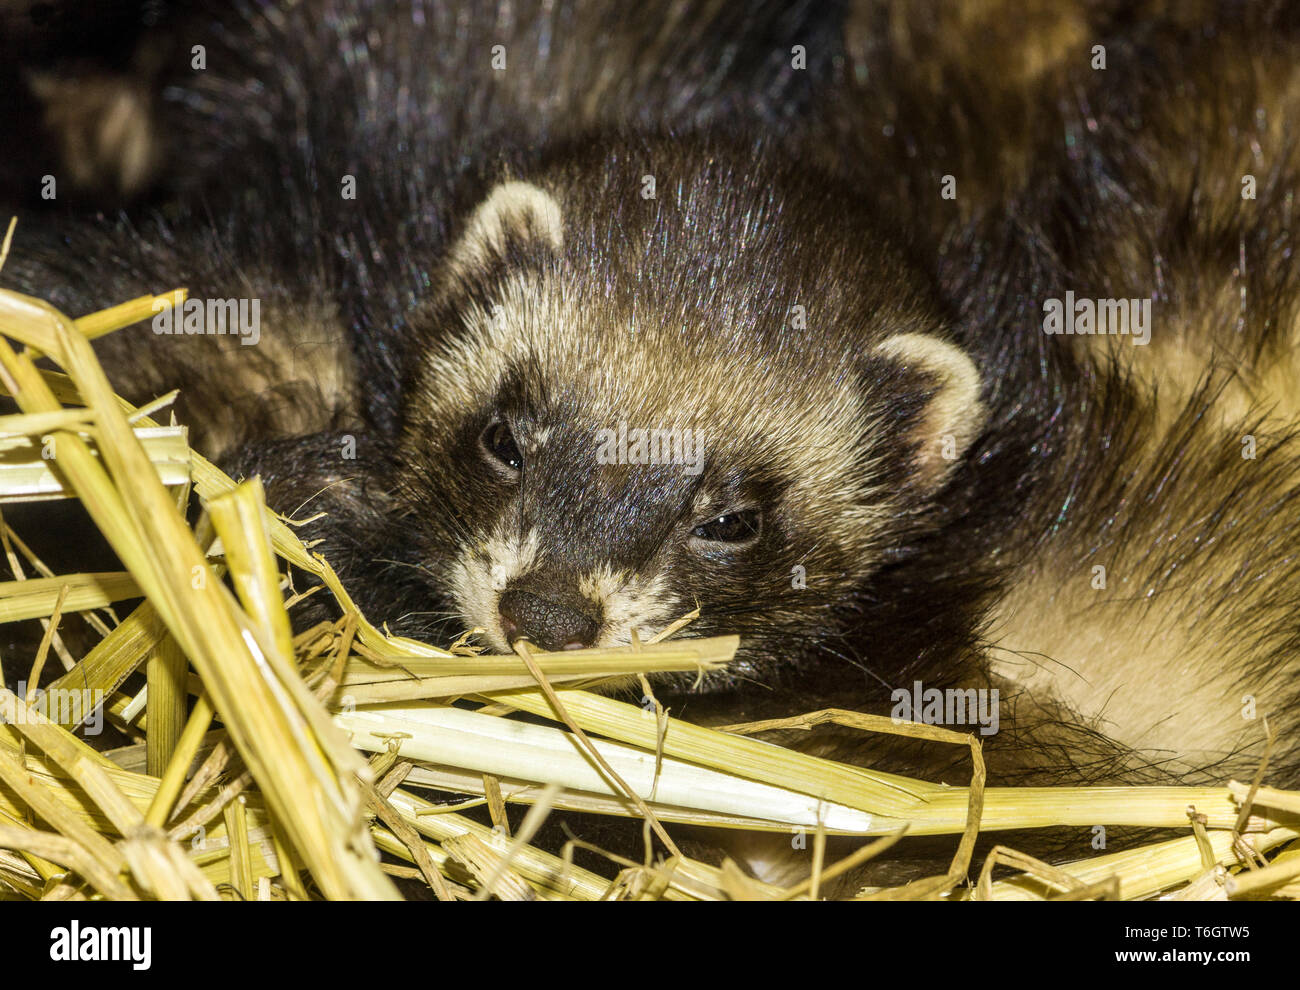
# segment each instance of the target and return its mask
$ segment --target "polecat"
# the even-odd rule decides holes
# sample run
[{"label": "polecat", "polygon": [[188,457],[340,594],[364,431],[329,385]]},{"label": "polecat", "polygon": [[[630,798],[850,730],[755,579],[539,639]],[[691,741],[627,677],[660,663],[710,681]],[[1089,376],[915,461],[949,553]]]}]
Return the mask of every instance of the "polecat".
[{"label": "polecat", "polygon": [[[974,207],[944,214],[939,190],[921,191],[935,164],[880,150],[851,110],[862,79],[837,80],[836,20],[754,6],[731,17],[702,4],[667,3],[676,34],[637,19],[605,57],[583,44],[592,22],[620,26],[603,4],[518,6],[495,18],[410,3],[380,16],[343,0],[235,15],[211,35],[208,69],[172,89],[173,133],[187,136],[199,175],[173,178],[174,202],[127,220],[39,222],[50,243],[20,242],[3,276],[76,312],[181,283],[197,296],[255,295],[265,301],[258,347],[120,333],[104,343],[105,359],[141,398],[182,383],[189,417],[232,470],[263,473],[277,508],[328,510],[311,530],[371,618],[437,640],[476,626],[495,650],[522,635],[549,649],[627,641],[700,607],[688,634],[741,633],[739,661],[684,710],[715,720],[828,705],[886,711],[897,687],[1001,684],[1008,704],[989,758],[996,778],[1050,781],[1219,778],[1251,769],[1263,734],[1251,714],[1294,711],[1300,667],[1300,559],[1289,531],[1300,492],[1300,443],[1283,373],[1297,341],[1288,185],[1298,173],[1289,144],[1267,115],[1292,106],[1292,84],[1261,70],[1247,99],[1221,106],[1178,56],[1179,33],[1135,38],[1116,25],[1110,71],[1132,82],[1137,104],[1095,117],[1108,85],[1098,81],[1081,105],[1043,108],[1072,138],[1017,157],[1013,181],[990,184]],[[1241,200],[1235,159],[1194,158],[1199,166],[1165,187],[1142,140],[1178,115],[1144,79],[1148,46],[1192,93],[1190,106],[1230,113],[1259,164],[1259,200]],[[1149,350],[1127,335],[1055,334],[1045,318],[1066,299],[1151,303]],[[853,742],[855,759],[923,774],[935,768],[895,741]],[[892,170],[908,200],[889,201],[870,180]],[[1223,325],[1223,307],[1233,289],[1247,293],[1239,324]],[[1275,759],[1276,780],[1297,779],[1293,741]],[[807,32],[812,70],[788,68]],[[244,408],[224,398],[233,381],[250,393]],[[818,143],[844,132],[859,135],[851,146]],[[895,110],[891,136],[915,124]],[[967,108],[976,94],[943,94]]]}]

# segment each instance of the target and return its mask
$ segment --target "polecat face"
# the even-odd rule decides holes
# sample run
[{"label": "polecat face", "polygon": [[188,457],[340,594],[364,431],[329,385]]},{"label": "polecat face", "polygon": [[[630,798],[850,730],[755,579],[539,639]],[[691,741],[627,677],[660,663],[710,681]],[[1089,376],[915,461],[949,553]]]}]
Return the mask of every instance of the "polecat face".
[{"label": "polecat face", "polygon": [[[863,576],[881,566],[892,542],[924,526],[927,507],[983,425],[978,374],[967,354],[934,334],[940,324],[917,281],[861,217],[849,216],[833,195],[767,164],[651,147],[643,160],[619,150],[591,163],[567,161],[529,181],[503,181],[476,209],[432,280],[435,294],[414,323],[429,338],[406,389],[396,497],[411,524],[436,590],[465,628],[482,628],[481,641],[503,652],[521,635],[548,651],[627,643],[634,628],[643,640],[698,606],[694,635],[740,632],[745,666],[827,636]],[[655,199],[643,195],[649,174],[658,180]]]}]

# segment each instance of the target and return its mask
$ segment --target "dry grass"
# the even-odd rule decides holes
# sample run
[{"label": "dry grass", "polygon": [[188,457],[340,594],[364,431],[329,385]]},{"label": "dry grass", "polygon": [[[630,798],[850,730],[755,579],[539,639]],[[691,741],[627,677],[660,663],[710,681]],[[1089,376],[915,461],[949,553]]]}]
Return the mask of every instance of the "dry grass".
[{"label": "dry grass", "polygon": [[[0,504],[36,498],[78,498],[119,556],[123,573],[53,574],[1,520],[0,538],[16,579],[0,584],[0,622],[40,618],[45,631],[33,657],[3,657],[8,678],[34,683],[47,664],[64,666],[41,700],[0,690],[0,898],[395,898],[394,875],[422,882],[443,899],[784,899],[809,896],[908,835],[953,835],[954,856],[947,872],[900,887],[860,891],[869,898],[1293,897],[1300,888],[1300,795],[1245,783],[1203,788],[987,788],[976,737],[847,712],[823,712],[759,726],[708,729],[592,692],[601,682],[667,671],[705,671],[729,662],[736,637],[653,641],[623,649],[489,658],[385,635],[357,611],[328,564],[267,507],[257,480],[237,484],[185,445],[183,429],[150,418],[165,402],[138,411],[115,396],[87,341],[152,315],[152,296],[74,321],[38,300],[0,291],[0,381],[19,411],[0,418]],[[836,764],[750,738],[751,731],[828,722],[970,748],[970,786],[952,787]],[[811,879],[788,889],[755,882],[729,862],[719,869],[687,858],[674,845],[669,823],[810,834]],[[670,854],[660,861],[624,862],[613,880],[572,865],[569,845],[558,856],[529,841],[553,809],[643,818]],[[1000,846],[981,864],[971,858],[981,831],[1100,824],[1184,829],[1186,836],[1054,867]],[[289,565],[320,578],[341,604],[342,619],[293,635]],[[100,753],[79,735],[91,710],[76,698],[102,699],[107,718],[136,744]],[[532,806],[516,835],[458,813],[482,803],[502,825],[508,802]],[[829,833],[868,837],[847,861],[825,862]],[[73,622],[88,624],[96,645],[77,658],[59,633]],[[434,806],[414,792],[429,786],[466,795],[464,806]],[[144,601],[119,622],[104,606],[137,597]],[[182,510],[192,498],[204,509],[193,527]],[[147,686],[123,693],[124,682],[142,672]],[[512,711],[542,716],[545,726],[510,718]],[[36,355],[47,355],[62,371],[38,369]],[[999,863],[1020,872],[994,882]]]}]

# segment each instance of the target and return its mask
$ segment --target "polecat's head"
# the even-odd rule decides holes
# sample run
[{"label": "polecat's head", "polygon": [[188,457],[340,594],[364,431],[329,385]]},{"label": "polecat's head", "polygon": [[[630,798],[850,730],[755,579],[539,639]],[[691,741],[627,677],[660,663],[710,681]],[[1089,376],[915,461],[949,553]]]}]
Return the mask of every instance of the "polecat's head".
[{"label": "polecat's head", "polygon": [[655,146],[560,164],[525,181],[504,180],[474,209],[433,280],[434,296],[414,324],[429,339],[405,396],[399,494],[450,609],[499,651],[520,635],[549,650],[628,642],[632,627],[644,638],[698,606],[694,635],[738,632],[748,662],[802,650],[832,629],[862,578],[884,563],[892,545],[923,526],[927,508],[984,424],[979,375],[969,356],[942,337],[940,321],[894,250],[832,191],[759,161],[738,162],[713,152]]}]

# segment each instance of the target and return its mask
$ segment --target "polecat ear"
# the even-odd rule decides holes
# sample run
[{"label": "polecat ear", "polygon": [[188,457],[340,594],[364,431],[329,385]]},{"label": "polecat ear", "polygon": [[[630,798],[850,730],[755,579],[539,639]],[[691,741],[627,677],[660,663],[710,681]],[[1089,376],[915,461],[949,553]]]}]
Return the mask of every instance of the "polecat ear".
[{"label": "polecat ear", "polygon": [[917,333],[898,334],[876,347],[876,353],[929,380],[934,391],[912,428],[916,451],[914,465],[919,486],[928,493],[938,489],[981,432],[987,419],[987,410],[980,400],[981,380],[978,369],[964,350],[938,337]]},{"label": "polecat ear", "polygon": [[531,183],[517,180],[501,182],[474,211],[459,238],[449,252],[448,262],[459,275],[482,270],[504,256],[510,246],[525,248],[536,246],[556,251],[562,247],[564,238],[562,210],[558,202],[550,193]]}]

